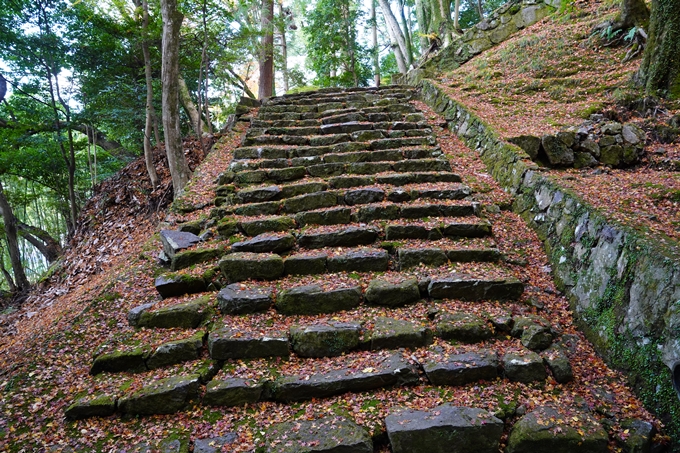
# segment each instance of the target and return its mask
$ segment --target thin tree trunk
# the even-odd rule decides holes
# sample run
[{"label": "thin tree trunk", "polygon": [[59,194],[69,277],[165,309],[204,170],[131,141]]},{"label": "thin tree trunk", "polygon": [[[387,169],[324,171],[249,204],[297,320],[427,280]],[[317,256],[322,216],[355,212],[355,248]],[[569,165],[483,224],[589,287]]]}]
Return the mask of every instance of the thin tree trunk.
[{"label": "thin tree trunk", "polygon": [[430,41],[426,35],[429,33],[428,20],[424,3],[429,0],[416,0],[416,15],[418,26],[420,31],[419,36],[421,54],[425,52],[429,49],[430,45]]},{"label": "thin tree trunk", "polygon": [[389,36],[390,35],[392,42],[397,44],[401,52],[402,60],[404,58],[405,68],[400,67],[399,69],[402,74],[404,74],[408,71],[407,48],[405,40],[399,24],[390,8],[388,0],[378,0],[380,6],[382,10],[387,26]]},{"label": "thin tree trunk", "polygon": [[162,113],[165,144],[169,167],[172,178],[175,198],[181,194],[190,177],[191,172],[186,161],[183,149],[180,125],[179,102],[179,36],[183,15],[177,10],[177,0],[161,0],[161,9],[163,20],[162,45],[162,66],[161,70],[162,88]]},{"label": "thin tree trunk", "polygon": [[258,98],[261,99],[272,97],[273,93],[274,76],[273,45],[273,28],[274,0],[262,0],[261,23],[262,38],[261,43],[261,52],[259,60],[259,68],[260,76],[259,83]]},{"label": "thin tree trunk", "polygon": [[289,89],[289,77],[287,61],[287,47],[286,30],[287,26],[286,17],[286,12],[283,5],[283,1],[279,0],[278,3],[280,20],[279,35],[281,39],[281,53],[282,59],[281,70],[283,82],[283,88],[285,94]]},{"label": "thin tree trunk", "polygon": [[454,30],[458,33],[462,33],[462,30],[459,24],[460,10],[460,0],[455,0],[454,4],[453,23]]},{"label": "thin tree trunk", "polygon": [[25,239],[35,247],[46,259],[50,264],[58,259],[62,252],[62,248],[58,241],[52,237],[49,233],[40,228],[28,225],[16,219],[16,227],[19,235]]},{"label": "thin tree trunk", "polygon": [[257,99],[256,95],[250,90],[248,86],[246,81],[242,78],[234,71],[230,68],[226,68],[227,72],[229,72],[233,78],[237,80],[246,95],[253,99]]},{"label": "thin tree trunk", "polygon": [[[141,42],[145,71],[146,93],[146,109],[144,139],[144,149],[145,165],[153,190],[157,188],[159,184],[159,180],[153,159],[153,154],[151,138],[155,115],[155,110],[153,104],[153,82],[152,77],[150,52],[148,38],[148,25],[149,21],[148,0],[135,0],[135,5],[142,8],[142,44]],[[156,144],[159,144],[158,135],[156,135]],[[157,134],[157,127],[154,132]]]},{"label": "thin tree trunk", "polygon": [[378,87],[380,86],[380,74],[379,53],[377,37],[377,28],[376,9],[375,0],[371,0],[371,23],[372,45],[372,52],[374,67],[374,76],[375,86]]},{"label": "thin tree trunk", "polygon": [[404,37],[405,41],[406,49],[406,53],[405,57],[407,65],[410,68],[413,64],[413,48],[411,39],[411,35],[405,13],[405,9],[406,5],[404,0],[399,0],[400,15],[402,23]]},{"label": "thin tree trunk", "polygon": [[3,187],[0,181],[0,214],[2,215],[10,260],[14,276],[14,282],[15,286],[18,291],[23,291],[29,288],[30,284],[26,276],[21,260],[18,242],[17,225],[17,220],[5,196]]},{"label": "thin tree trunk", "polygon": [[192,127],[198,136],[208,132],[206,126],[202,120],[200,113],[193,101],[189,90],[185,80],[181,75],[178,75],[178,82],[180,102],[190,120]]}]

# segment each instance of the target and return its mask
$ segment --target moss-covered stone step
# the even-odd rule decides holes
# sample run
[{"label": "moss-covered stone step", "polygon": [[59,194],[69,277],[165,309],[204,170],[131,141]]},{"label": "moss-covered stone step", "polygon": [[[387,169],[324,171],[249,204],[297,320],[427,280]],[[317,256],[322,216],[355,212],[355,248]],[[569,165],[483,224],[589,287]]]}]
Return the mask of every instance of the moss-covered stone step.
[{"label": "moss-covered stone step", "polygon": [[164,343],[155,348],[144,345],[122,349],[107,353],[97,354],[94,358],[90,371],[91,376],[104,372],[114,373],[121,372],[140,372],[195,360],[200,357],[206,334],[205,332],[198,332],[193,336]]},{"label": "moss-covered stone step", "polygon": [[309,376],[283,376],[268,382],[265,386],[264,398],[279,402],[305,401],[315,398],[324,398],[350,392],[360,392],[397,386],[412,385],[420,382],[416,367],[403,358],[400,353],[387,353],[383,355],[376,356],[370,367],[360,370],[356,370],[351,367]]},{"label": "moss-covered stone step", "polygon": [[341,355],[359,347],[362,328],[361,323],[353,322],[329,322],[304,325],[297,325],[291,326],[289,334],[292,349],[299,357],[333,357]]},{"label": "moss-covered stone step", "polygon": [[198,397],[198,392],[200,384],[200,376],[196,374],[191,375],[171,377],[159,380],[152,383],[129,395],[120,398],[118,402],[118,409],[121,413],[131,415],[144,415],[167,414],[175,413],[185,408],[190,402]]},{"label": "moss-covered stone step", "polygon": [[266,311],[273,305],[273,289],[265,287],[255,287],[247,288],[238,283],[234,283],[222,288],[217,295],[217,304],[221,313],[228,315],[240,315]]},{"label": "moss-covered stone step", "polygon": [[266,432],[266,453],[329,453],[334,452],[373,453],[373,445],[370,435],[364,428],[345,418],[334,416],[330,416],[321,419],[313,420],[297,420],[273,424]]},{"label": "moss-covered stone step", "polygon": [[507,351],[502,358],[502,365],[505,377],[510,380],[524,383],[528,383],[545,380],[547,376],[546,368],[541,357],[536,353],[529,350],[524,349],[515,351]]},{"label": "moss-covered stone step", "polygon": [[65,410],[65,415],[67,419],[76,420],[94,417],[106,417],[114,414],[117,404],[117,396],[101,393],[95,393],[91,395],[86,395],[79,397],[70,405]]},{"label": "moss-covered stone step", "polygon": [[425,411],[409,409],[397,409],[385,418],[385,423],[392,453],[425,453],[450,451],[455,444],[455,452],[468,453],[494,453],[498,452],[504,425],[503,421],[497,418],[487,411],[483,409],[453,406],[450,402]]},{"label": "moss-covered stone step", "polygon": [[428,293],[431,298],[436,299],[458,299],[467,301],[490,300],[518,300],[521,296],[524,290],[524,286],[522,282],[513,277],[484,279],[454,273],[449,276],[432,278],[428,286]]},{"label": "moss-covered stone step", "polygon": [[262,336],[240,331],[229,327],[220,327],[211,331],[208,337],[208,350],[213,360],[239,359],[257,358],[278,357],[286,357],[290,354],[288,337],[284,334],[277,336]]},{"label": "moss-covered stone step", "polygon": [[219,266],[223,275],[227,280],[230,283],[251,279],[268,280],[273,280],[282,276],[284,272],[284,267],[283,260],[280,255],[271,253],[237,252],[226,256],[219,261]]},{"label": "moss-covered stone step", "polygon": [[262,233],[250,239],[232,244],[231,249],[236,252],[246,252],[265,253],[269,252],[274,253],[281,253],[292,249],[296,243],[295,237],[289,233]]},{"label": "moss-covered stone step", "polygon": [[439,337],[445,340],[449,340],[461,343],[476,343],[484,341],[491,338],[494,334],[491,325],[484,319],[478,316],[465,312],[442,312],[437,315],[436,322],[435,334]]},{"label": "moss-covered stone step", "polygon": [[205,295],[183,303],[169,305],[158,309],[152,310],[153,304],[146,304],[133,308],[128,314],[128,322],[134,327],[161,328],[196,328],[209,318],[213,313],[213,302],[210,295]]},{"label": "moss-covered stone step", "polygon": [[347,287],[342,287],[330,290],[325,290],[319,285],[314,284],[284,289],[278,293],[275,305],[279,312],[288,315],[315,315],[325,313],[332,313],[344,310],[349,310],[356,307],[360,304],[362,297],[361,289],[359,286]]},{"label": "moss-covered stone step", "polygon": [[206,387],[206,391],[202,401],[202,405],[213,406],[225,406],[229,407],[236,406],[242,406],[246,404],[251,404],[260,401],[263,389],[263,384],[257,381],[238,378],[227,378],[225,379],[215,379],[209,382]]},{"label": "moss-covered stone step", "polygon": [[159,276],[154,280],[154,285],[159,294],[164,298],[202,292],[207,289],[207,284],[204,277],[185,274],[170,273]]},{"label": "moss-covered stone step", "polygon": [[304,232],[298,236],[298,245],[301,247],[311,249],[329,247],[350,247],[370,244],[376,241],[380,232],[378,228],[374,227],[351,226],[332,231]]},{"label": "moss-covered stone step", "polygon": [[386,225],[384,229],[385,239],[391,241],[406,239],[415,239],[438,240],[444,237],[455,238],[461,237],[474,238],[479,238],[491,235],[491,224],[483,220],[471,221],[467,220],[461,221],[455,221],[447,220],[438,225],[434,226],[426,222],[424,223],[390,224]]},{"label": "moss-covered stone step", "polygon": [[485,247],[450,248],[432,247],[400,247],[396,249],[399,265],[402,270],[422,265],[433,266],[442,266],[450,262],[496,262],[500,260],[502,256],[500,252],[497,248]]},{"label": "moss-covered stone step", "polygon": [[423,363],[423,368],[426,375],[431,384],[436,385],[461,386],[466,384],[485,380],[494,380],[499,374],[499,360],[496,352],[489,350],[482,350],[475,352],[469,352],[450,355]]}]

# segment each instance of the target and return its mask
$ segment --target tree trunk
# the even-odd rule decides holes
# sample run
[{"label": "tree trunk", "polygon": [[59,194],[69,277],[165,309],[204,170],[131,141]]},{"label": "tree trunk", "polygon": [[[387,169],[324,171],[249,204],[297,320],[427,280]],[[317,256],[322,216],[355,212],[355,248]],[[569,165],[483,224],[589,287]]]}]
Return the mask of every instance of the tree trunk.
[{"label": "tree trunk", "polygon": [[162,66],[161,70],[162,90],[162,116],[166,151],[168,159],[168,163],[173,183],[173,187],[175,198],[181,194],[190,177],[190,171],[183,150],[180,125],[179,102],[179,36],[183,15],[177,10],[177,0],[161,0],[161,11],[163,19],[162,46]]},{"label": "tree trunk", "polygon": [[[650,12],[644,0],[622,0],[620,9],[621,11],[614,24],[612,29],[620,29],[625,30],[637,26],[644,28],[647,28],[650,18]],[[680,8],[680,3],[670,0],[666,3],[674,3],[673,8],[677,9]]]},{"label": "tree trunk", "polygon": [[[387,25],[388,33],[390,36],[392,42],[397,44],[401,53],[401,56],[404,62],[404,67],[399,67],[400,72],[404,74],[408,71],[409,65],[407,58],[407,48],[405,40],[399,24],[391,10],[388,0],[378,0],[384,16]],[[395,51],[395,57],[397,56]]]},{"label": "tree trunk", "polygon": [[462,30],[459,24],[460,10],[460,0],[455,0],[454,4],[453,23],[453,27],[456,32],[462,34]]},{"label": "tree trunk", "polygon": [[21,260],[18,242],[17,225],[16,218],[5,196],[1,181],[0,183],[0,215],[2,215],[10,259],[11,264],[14,275],[14,282],[16,289],[20,292],[29,288],[30,284],[26,276]]},{"label": "tree trunk", "polygon": [[259,61],[259,70],[260,74],[258,96],[261,99],[272,97],[273,93],[274,74],[273,59],[273,28],[274,0],[262,0],[261,23],[262,40],[261,41],[261,51]]},{"label": "tree trunk", "polygon": [[421,54],[427,51],[430,46],[430,41],[426,35],[429,33],[428,24],[429,21],[427,17],[426,5],[424,4],[429,0],[416,0],[416,15],[418,26],[420,31],[419,36]]},{"label": "tree trunk", "polygon": [[283,5],[283,0],[278,0],[279,14],[279,24],[280,24],[278,32],[281,39],[281,62],[282,60],[281,69],[283,84],[284,93],[289,90],[289,76],[287,62],[287,41],[286,37],[287,21],[287,15]]},{"label": "tree trunk", "polygon": [[[151,134],[153,126],[153,120],[155,116],[155,110],[153,104],[153,84],[151,68],[151,62],[148,38],[148,25],[149,21],[148,0],[141,0],[142,14],[142,49],[145,71],[146,93],[146,111],[144,137],[144,151],[145,163],[152,187],[155,191],[159,184],[159,180],[153,159],[153,154],[151,140]],[[139,0],[135,0],[135,4],[139,7]]]},{"label": "tree trunk", "polygon": [[4,99],[6,94],[7,89],[6,86],[6,81],[3,75],[1,73],[0,75],[0,101],[1,103]]},{"label": "tree trunk", "polygon": [[645,50],[644,57],[638,73],[638,81],[645,87],[646,95],[667,97],[671,99],[680,99],[680,6],[678,0],[652,0],[652,4],[647,46]]},{"label": "tree trunk", "polygon": [[17,220],[16,223],[18,234],[38,249],[38,250],[45,258],[51,264],[57,260],[62,253],[62,248],[58,241],[55,239],[48,233],[40,228],[28,225]]},{"label": "tree trunk", "polygon": [[405,41],[406,49],[406,53],[405,57],[407,65],[410,68],[413,64],[413,47],[411,38],[411,34],[406,17],[405,13],[405,9],[406,5],[404,0],[400,0],[399,5],[400,11],[400,16],[402,23],[404,37]]},{"label": "tree trunk", "polygon": [[181,104],[190,120],[193,129],[198,136],[209,132],[207,126],[202,119],[198,110],[191,97],[191,95],[186,82],[181,75],[178,75],[179,96]]},{"label": "tree trunk", "polygon": [[376,0],[371,0],[371,24],[372,46],[372,53],[374,68],[374,76],[375,86],[378,87],[380,86],[380,74],[379,53],[377,37],[377,24],[375,2]]}]

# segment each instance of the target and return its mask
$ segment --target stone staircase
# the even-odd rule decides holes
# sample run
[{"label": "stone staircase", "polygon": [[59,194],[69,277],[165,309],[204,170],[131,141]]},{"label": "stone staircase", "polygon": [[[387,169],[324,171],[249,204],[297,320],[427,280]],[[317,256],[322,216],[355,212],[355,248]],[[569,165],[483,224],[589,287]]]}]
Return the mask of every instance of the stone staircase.
[{"label": "stone staircase", "polygon": [[[548,376],[562,384],[573,378],[568,356],[548,321],[537,316],[515,315],[501,307],[522,297],[525,285],[514,277],[495,244],[492,224],[482,216],[483,208],[443,155],[423,114],[408,102],[417,94],[413,88],[394,86],[378,89],[325,90],[270,99],[258,111],[227,172],[219,177],[211,219],[160,232],[167,263],[174,271],[155,279],[162,300],[137,307],[127,315],[130,325],[148,331],[172,330],[176,338],[153,348],[147,345],[99,348],[89,373],[111,377],[150,370],[167,370],[141,388],[118,394],[96,394],[75,400],[65,414],[74,419],[117,414],[139,416],[180,412],[195,404],[213,407],[229,407],[271,401],[287,404],[379,389],[424,385],[444,388],[500,379],[524,383],[545,381]],[[447,404],[424,411],[405,411],[397,407],[384,422],[393,452],[444,451],[454,439],[462,451],[497,452],[503,431],[503,414]],[[374,451],[370,435],[352,420],[330,416],[316,420],[291,420],[268,428],[266,451]],[[581,440],[594,451],[606,451],[607,435],[593,418],[585,418],[599,438]],[[181,269],[205,262],[216,264],[208,275],[197,276]],[[483,313],[448,308],[451,301],[489,306]],[[511,438],[516,451],[533,451],[531,435],[525,443]],[[495,350],[496,341],[516,338],[514,349]],[[311,375],[296,372],[313,364]],[[195,448],[209,441],[195,439]]]}]

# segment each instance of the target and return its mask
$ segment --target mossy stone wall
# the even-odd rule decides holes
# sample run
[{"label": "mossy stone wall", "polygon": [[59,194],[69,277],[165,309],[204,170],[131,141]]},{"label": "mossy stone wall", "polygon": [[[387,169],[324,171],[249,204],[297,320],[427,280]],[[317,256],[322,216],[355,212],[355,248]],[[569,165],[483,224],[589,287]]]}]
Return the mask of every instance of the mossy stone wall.
[{"label": "mossy stone wall", "polygon": [[663,245],[651,241],[633,230],[610,219],[582,200],[577,193],[561,187],[540,172],[521,149],[502,140],[498,134],[461,104],[450,98],[432,81],[425,80],[420,83],[422,100],[445,117],[449,128],[458,134],[469,147],[477,151],[492,175],[505,189],[516,196],[513,207],[537,233],[544,243],[557,285],[568,296],[578,324],[609,364],[625,373],[629,381],[648,409],[654,412],[666,425],[666,429],[673,439],[674,451],[680,451],[680,402],[672,379],[680,380],[680,257],[669,253]]}]

